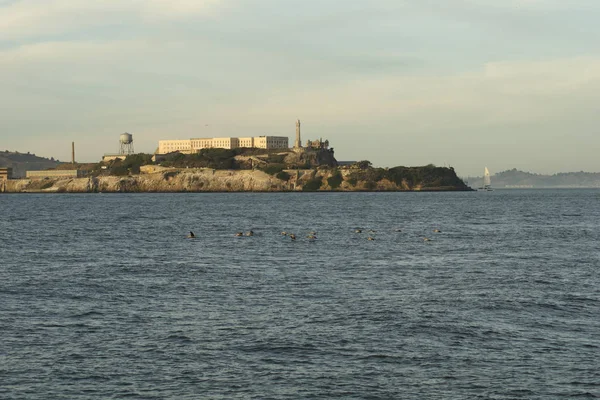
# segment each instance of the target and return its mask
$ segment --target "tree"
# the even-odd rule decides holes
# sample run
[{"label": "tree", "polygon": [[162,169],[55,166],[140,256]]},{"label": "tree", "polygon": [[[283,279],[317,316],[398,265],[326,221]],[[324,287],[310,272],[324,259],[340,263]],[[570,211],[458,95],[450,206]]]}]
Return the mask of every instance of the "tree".
[{"label": "tree", "polygon": [[128,155],[122,163],[123,166],[134,174],[140,174],[140,167],[144,165],[152,164],[152,156],[149,154],[140,153],[136,154]]},{"label": "tree", "polygon": [[364,170],[372,167],[372,163],[370,161],[366,160],[363,160],[356,163],[355,162],[355,166],[362,170]]}]

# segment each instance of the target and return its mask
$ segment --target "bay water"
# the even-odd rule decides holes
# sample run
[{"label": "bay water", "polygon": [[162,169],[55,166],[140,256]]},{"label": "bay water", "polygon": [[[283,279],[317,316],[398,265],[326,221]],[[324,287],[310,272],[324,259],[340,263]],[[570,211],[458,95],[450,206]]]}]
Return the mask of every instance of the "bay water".
[{"label": "bay water", "polygon": [[[500,190],[493,192],[430,193],[218,193],[160,194],[34,194],[0,195],[0,398],[5,399],[442,399],[560,399],[600,397],[600,190]],[[295,233],[295,241],[281,232]],[[253,230],[253,236],[235,236]],[[187,239],[190,230],[197,238]],[[314,230],[316,239],[306,237]]]}]

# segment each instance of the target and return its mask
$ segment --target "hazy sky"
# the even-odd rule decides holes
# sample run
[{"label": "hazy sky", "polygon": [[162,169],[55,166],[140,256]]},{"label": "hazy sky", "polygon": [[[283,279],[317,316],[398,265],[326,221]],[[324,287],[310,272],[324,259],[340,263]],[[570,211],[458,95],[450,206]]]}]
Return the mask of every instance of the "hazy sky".
[{"label": "hazy sky", "polygon": [[302,120],[303,139],[329,138],[339,160],[367,159],[380,166],[437,164],[454,166],[460,176],[480,174],[486,164],[492,173],[515,167],[532,172],[600,171],[600,0],[191,0],[0,0],[0,148],[69,160],[71,140],[76,142],[78,161],[98,161],[103,154],[117,151],[119,133],[133,132],[136,152],[154,152],[160,139],[227,136],[286,135],[293,144],[296,117]]}]

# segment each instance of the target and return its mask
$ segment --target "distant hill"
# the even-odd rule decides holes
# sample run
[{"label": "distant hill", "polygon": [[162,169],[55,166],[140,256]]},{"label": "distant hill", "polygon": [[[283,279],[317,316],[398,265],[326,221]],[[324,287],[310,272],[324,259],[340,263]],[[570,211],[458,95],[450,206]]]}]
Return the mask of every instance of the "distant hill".
[{"label": "distant hill", "polygon": [[[504,171],[491,176],[491,183],[493,188],[600,188],[600,173],[580,172],[559,173],[552,175],[545,175],[526,172],[515,169]],[[472,188],[476,188],[482,186],[483,177],[466,177],[465,179]]]},{"label": "distant hill", "polygon": [[17,178],[20,177],[24,177],[27,171],[45,170],[51,168],[55,168],[62,163],[57,160],[36,156],[35,154],[6,151],[0,151],[0,167],[8,167],[13,168],[13,176]]}]

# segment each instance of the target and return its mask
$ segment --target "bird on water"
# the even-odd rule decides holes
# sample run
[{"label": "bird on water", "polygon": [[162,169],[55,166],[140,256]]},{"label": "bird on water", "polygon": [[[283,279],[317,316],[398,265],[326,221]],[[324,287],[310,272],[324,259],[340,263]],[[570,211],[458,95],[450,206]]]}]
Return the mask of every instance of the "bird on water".
[{"label": "bird on water", "polygon": [[193,238],[197,237],[195,235],[192,231],[190,231],[188,236],[186,237],[189,238]]}]

